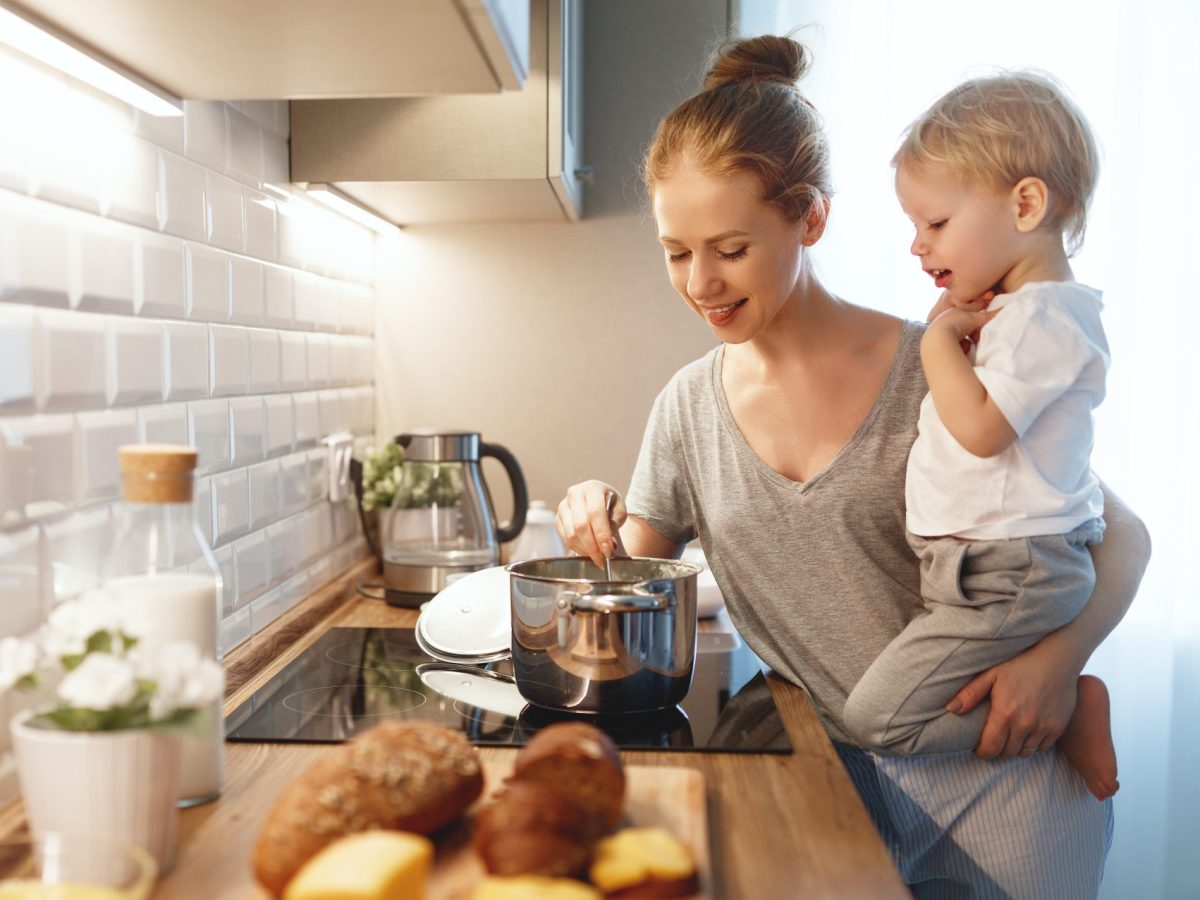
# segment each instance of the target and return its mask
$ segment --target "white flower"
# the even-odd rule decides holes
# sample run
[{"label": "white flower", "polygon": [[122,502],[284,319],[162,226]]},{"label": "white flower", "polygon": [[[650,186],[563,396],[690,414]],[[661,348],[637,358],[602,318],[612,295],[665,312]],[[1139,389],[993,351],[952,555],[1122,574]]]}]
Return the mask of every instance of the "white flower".
[{"label": "white flower", "polygon": [[76,708],[94,710],[108,710],[129,704],[137,694],[137,678],[133,665],[127,660],[110,654],[96,652],[87,655],[81,663],[64,677],[58,688],[58,697],[68,705]]},{"label": "white flower", "polygon": [[174,641],[151,649],[137,648],[130,654],[139,678],[154,682],[155,687],[150,704],[150,713],[153,719],[164,719],[179,710],[199,709],[207,706],[221,696],[224,686],[224,675],[220,666],[213,660],[202,657],[196,645],[185,641]]},{"label": "white flower", "polygon": [[51,611],[42,638],[46,652],[53,657],[83,653],[87,642],[97,632],[121,632],[132,637],[140,637],[145,628],[133,617],[125,606],[101,589],[87,591],[75,600],[62,603]]},{"label": "white flower", "polygon": [[36,669],[38,656],[36,647],[30,642],[13,637],[5,637],[0,642],[0,693],[5,692],[23,678],[33,673]]}]

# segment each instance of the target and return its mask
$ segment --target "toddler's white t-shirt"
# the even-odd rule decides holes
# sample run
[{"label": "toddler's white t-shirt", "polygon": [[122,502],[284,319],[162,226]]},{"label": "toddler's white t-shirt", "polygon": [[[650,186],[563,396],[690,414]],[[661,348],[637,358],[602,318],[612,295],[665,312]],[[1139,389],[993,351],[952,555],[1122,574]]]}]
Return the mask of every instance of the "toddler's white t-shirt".
[{"label": "toddler's white t-shirt", "polygon": [[921,536],[955,536],[979,541],[1064,533],[1104,512],[1100,485],[1090,466],[1093,433],[1092,410],[1103,400],[1110,353],[1100,320],[1101,292],[1075,282],[1035,282],[996,298],[988,308],[1002,310],[982,329],[979,344],[974,350],[974,371],[1019,438],[1006,449],[990,459],[977,457],[962,448],[942,423],[928,393],[922,402],[916,439],[909,455],[906,480],[906,527]]}]

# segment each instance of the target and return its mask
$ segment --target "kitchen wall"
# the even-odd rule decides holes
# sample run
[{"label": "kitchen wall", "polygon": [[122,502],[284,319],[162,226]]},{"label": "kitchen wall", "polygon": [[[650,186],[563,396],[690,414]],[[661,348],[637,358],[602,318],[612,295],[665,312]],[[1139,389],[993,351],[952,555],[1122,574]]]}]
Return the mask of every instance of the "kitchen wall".
[{"label": "kitchen wall", "polygon": [[[57,597],[74,591],[96,570],[112,533],[119,483],[116,448],[134,442],[187,443],[200,449],[195,514],[220,563],[224,580],[221,639],[227,651],[366,554],[351,507],[328,502],[322,435],[347,429],[367,446],[373,441],[373,233],[290,192],[286,102],[187,102],[183,118],[152,118],[15,53],[0,49],[0,460],[0,637],[35,629]],[[0,750],[7,744],[7,728],[0,728]]]},{"label": "kitchen wall", "polygon": [[[584,219],[578,223],[408,227],[402,231],[378,265],[377,367],[379,434],[389,436],[418,425],[469,427],[512,450],[524,468],[532,496],[554,506],[571,483],[594,476],[626,488],[653,398],[677,368],[714,346],[711,333],[670,288],[652,220],[644,213],[636,167],[661,115],[697,89],[708,49],[726,33],[727,4],[722,0],[691,1],[681,16],[678,4],[607,0],[584,4],[584,158],[595,167],[595,183],[584,191]],[[501,468],[488,463],[485,470],[502,518],[512,508]]]}]

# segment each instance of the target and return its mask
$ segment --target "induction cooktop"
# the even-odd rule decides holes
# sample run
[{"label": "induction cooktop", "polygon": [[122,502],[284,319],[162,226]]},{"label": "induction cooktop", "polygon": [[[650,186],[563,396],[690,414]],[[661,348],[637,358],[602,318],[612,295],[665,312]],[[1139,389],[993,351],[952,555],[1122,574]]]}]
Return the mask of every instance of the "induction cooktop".
[{"label": "induction cooktop", "polygon": [[792,753],[792,748],[757,657],[734,632],[699,634],[693,685],[681,704],[668,710],[596,716],[555,712],[527,704],[516,690],[509,660],[474,667],[440,662],[422,652],[411,628],[332,628],[225,718],[228,741],[333,743],[344,741],[383,719],[392,717],[428,721],[459,730],[476,745],[520,745],[540,728],[555,721],[583,719],[606,731],[620,748],[748,753]]}]

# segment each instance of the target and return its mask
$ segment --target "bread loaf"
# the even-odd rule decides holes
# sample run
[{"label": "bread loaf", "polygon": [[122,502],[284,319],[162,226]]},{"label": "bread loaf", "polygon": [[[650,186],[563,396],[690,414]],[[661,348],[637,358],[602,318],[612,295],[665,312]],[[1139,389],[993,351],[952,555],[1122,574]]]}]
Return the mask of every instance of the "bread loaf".
[{"label": "bread loaf", "polygon": [[517,755],[511,780],[540,783],[572,798],[586,813],[592,828],[593,838],[612,831],[620,820],[624,805],[625,777],[619,754],[610,737],[592,725],[582,722],[565,722],[551,725],[539,731]]},{"label": "bread loaf", "polygon": [[472,844],[489,873],[502,876],[537,875],[554,878],[581,874],[588,865],[594,840],[594,827],[585,811],[571,797],[539,783],[511,781],[493,801],[476,815]]},{"label": "bread loaf", "polygon": [[482,792],[483,776],[478,755],[462,735],[431,723],[384,721],[350,742],[327,752],[283,790],[267,816],[254,851],[253,868],[259,883],[278,897],[290,879],[309,858],[340,836],[372,828],[390,828],[428,835],[462,814]]}]

